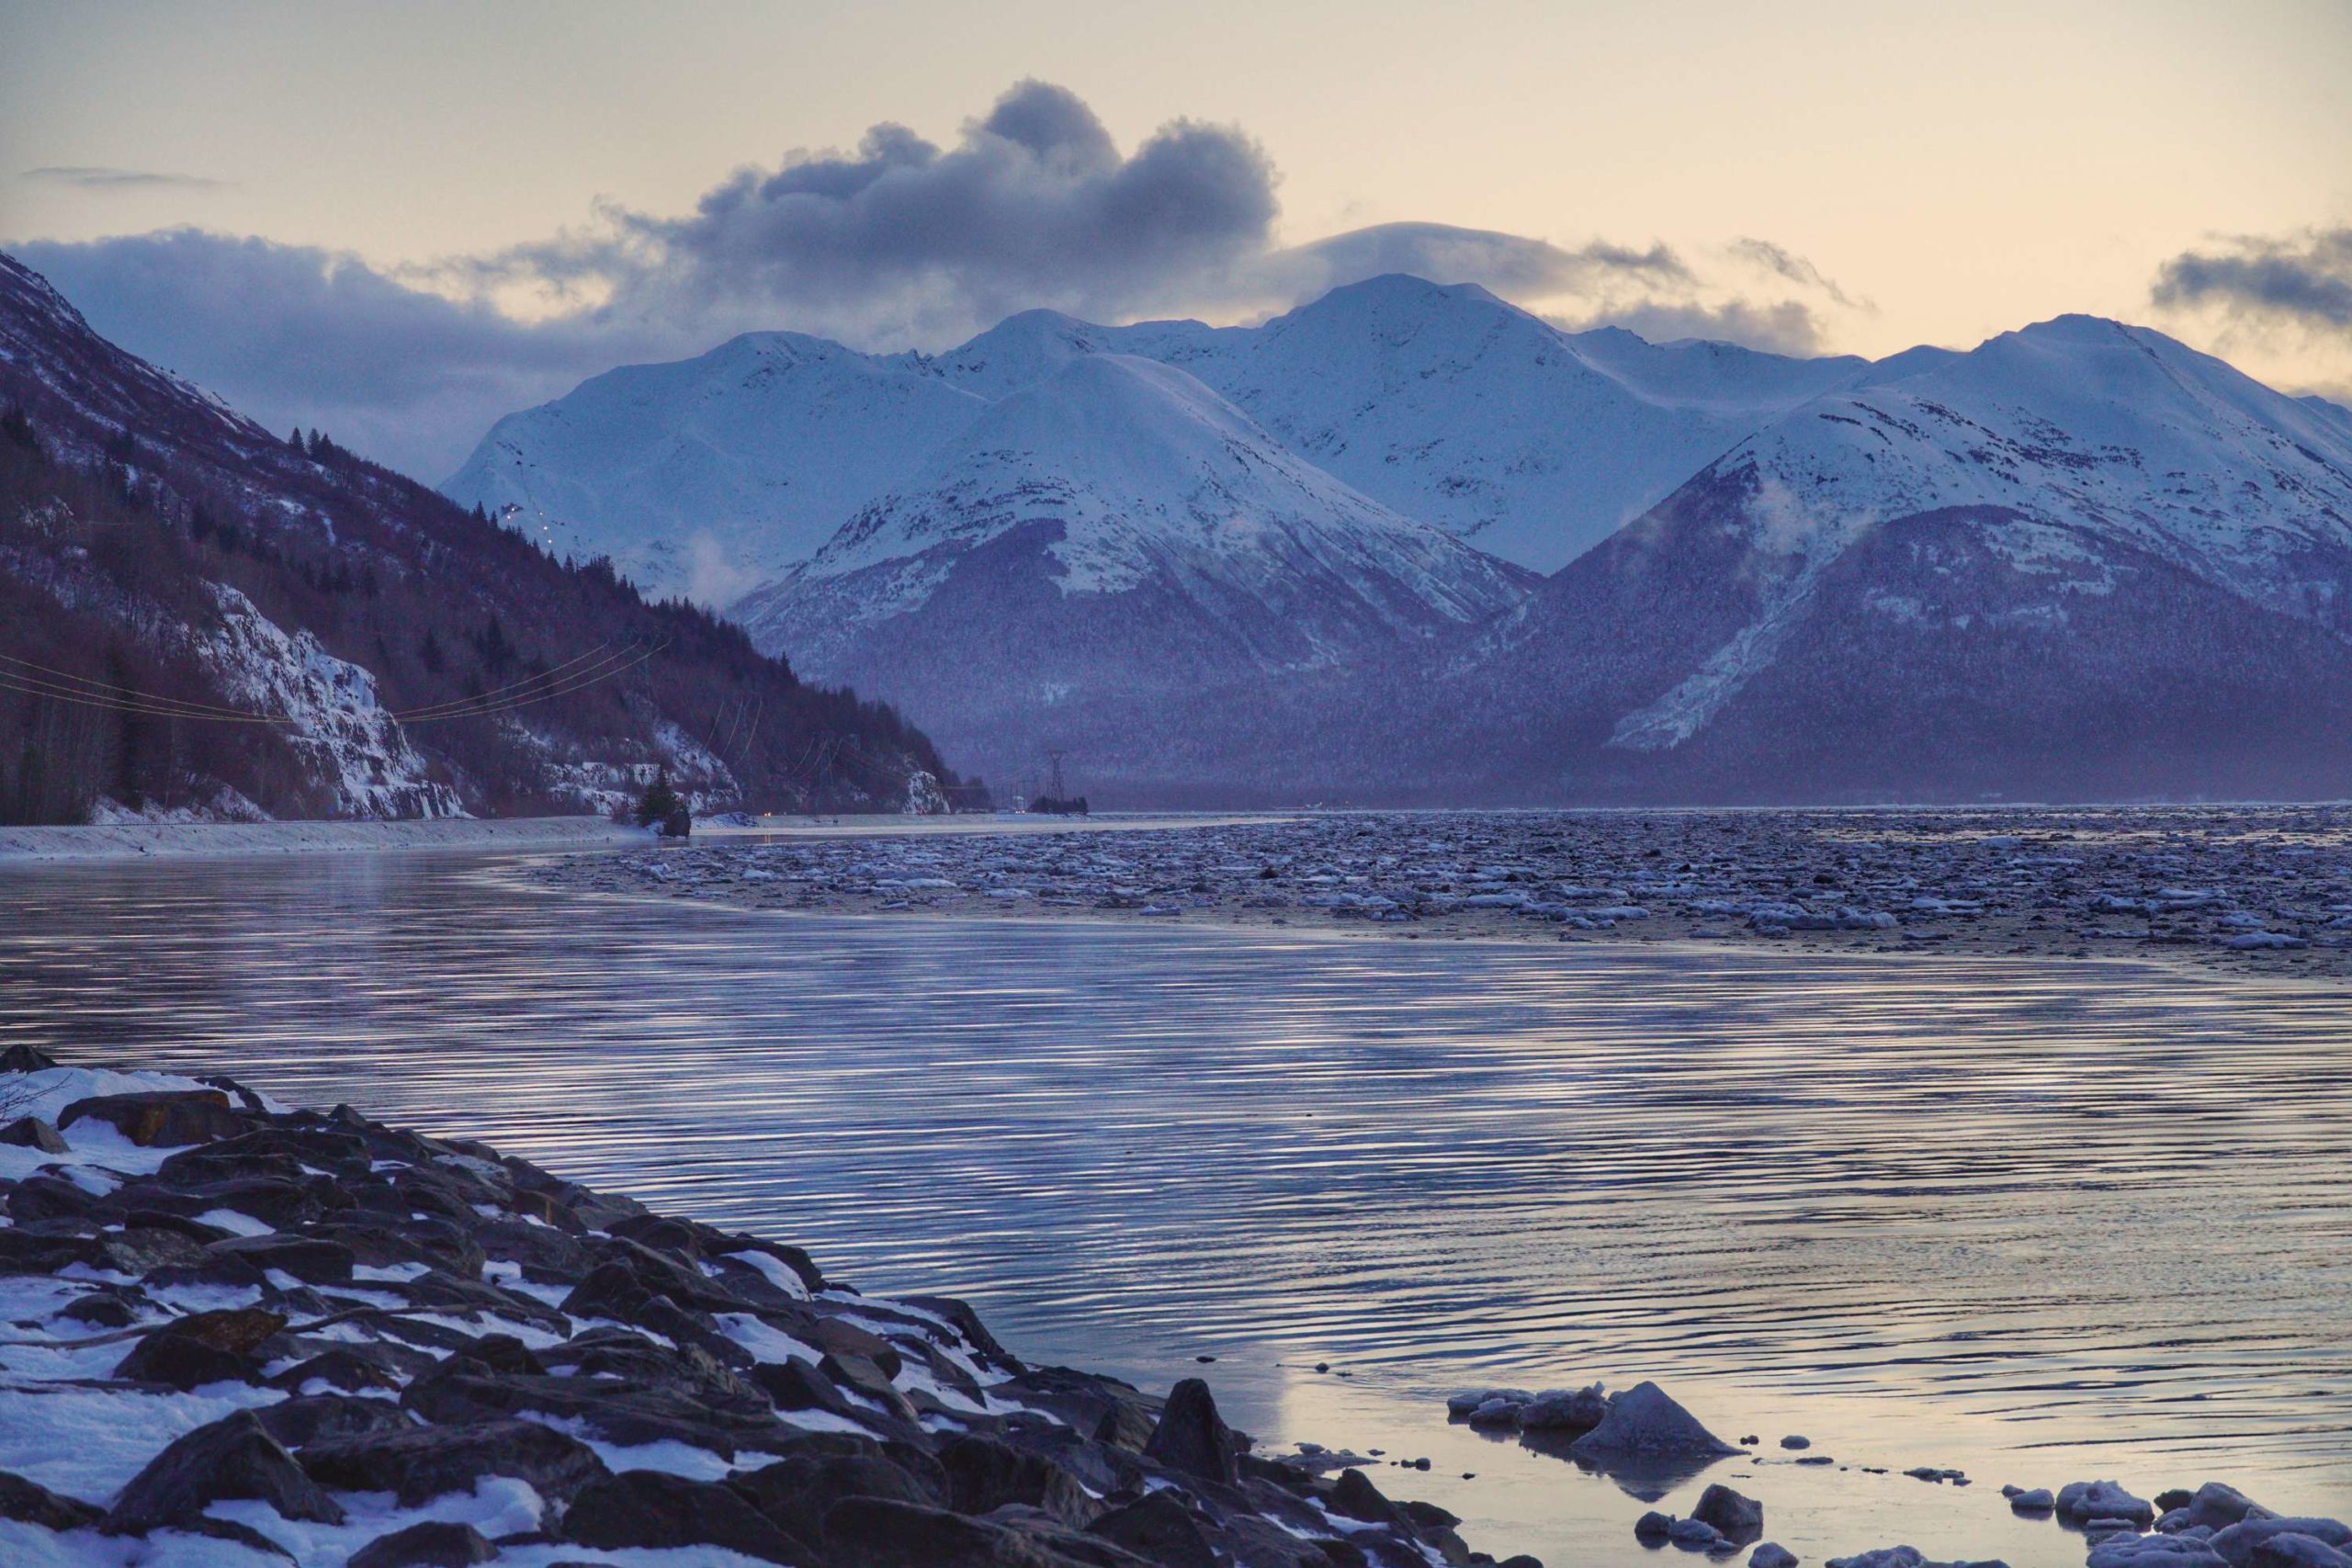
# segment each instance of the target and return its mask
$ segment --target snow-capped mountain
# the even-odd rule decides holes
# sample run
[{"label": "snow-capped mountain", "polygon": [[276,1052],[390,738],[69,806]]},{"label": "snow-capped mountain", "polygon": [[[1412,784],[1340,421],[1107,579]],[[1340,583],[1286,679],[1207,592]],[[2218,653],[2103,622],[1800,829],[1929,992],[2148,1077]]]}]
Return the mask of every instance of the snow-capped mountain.
[{"label": "snow-capped mountain", "polygon": [[1441,526],[1515,564],[1549,572],[1663,497],[1696,468],[1803,400],[1858,377],[1865,361],[1791,359],[1716,343],[1649,344],[1620,329],[1568,334],[1478,288],[1392,276],[1345,288],[1260,328],[1213,328],[1193,321],[1104,327],[1044,310],[1022,312],[944,355],[868,355],[795,333],[748,333],[689,362],[617,368],[550,403],[502,419],[443,490],[464,505],[481,504],[561,558],[605,555],[650,593],[686,593],[714,606],[808,558],[860,506],[914,479],[917,468],[997,400],[1056,375],[1074,359],[1107,353],[1154,359],[1184,370],[1249,412],[1294,453],[1403,514]]},{"label": "snow-capped mountain", "polygon": [[2352,749],[2352,432],[2325,407],[2282,396],[2157,333],[2087,317],[2064,317],[1992,339],[1970,354],[1919,350],[1876,365],[1854,386],[1812,400],[1710,464],[1663,504],[1560,572],[1456,656],[1443,688],[1522,742],[1500,769],[1539,791],[1801,797],[1826,793],[2342,793]]},{"label": "snow-capped mountain", "polygon": [[[1088,749],[1098,777],[1189,781],[1204,799],[1240,778],[1355,797],[1560,799],[2343,792],[2352,766],[2352,413],[2274,392],[2156,333],[2084,317],[2061,317],[1962,351],[1921,347],[1880,362],[1788,359],[1711,343],[1652,344],[1618,330],[1567,333],[1476,288],[1389,276],[1346,288],[1260,327],[1101,326],[1044,310],[1021,313],[947,354],[865,357],[794,339],[794,368],[747,389],[749,338],[694,365],[633,372],[645,398],[592,422],[590,389],[503,424],[510,471],[538,473],[542,499],[583,474],[570,507],[665,590],[687,585],[686,542],[699,529],[732,567],[805,557],[730,612],[813,672],[876,687],[1001,774],[1048,744]],[[840,511],[798,513],[786,544],[773,498],[819,493],[804,471],[821,457]],[[694,398],[702,429],[729,432],[727,463],[703,462],[672,436]],[[665,462],[680,466],[666,513],[629,487]],[[1524,600],[1494,558],[1556,572]],[[541,437],[594,423],[594,464]]]},{"label": "snow-capped mountain", "polygon": [[1250,412],[1298,454],[1399,512],[1439,525],[1511,562],[1546,572],[1556,570],[1659,501],[1701,467],[1786,411],[1864,372],[1867,362],[1853,358],[1791,359],[1717,343],[1650,344],[1622,329],[1567,333],[1470,284],[1445,288],[1407,276],[1387,276],[1344,288],[1252,332],[1210,333],[1188,323],[1128,328],[1120,348],[1178,363]]},{"label": "snow-capped mountain", "polygon": [[1134,356],[1091,351],[1071,355],[1047,378],[1004,396],[901,489],[861,510],[808,564],[737,607],[761,647],[789,649],[797,668],[824,679],[848,679],[914,714],[956,753],[1005,774],[1049,746],[1085,750],[1097,774],[1151,780],[1196,765],[1219,741],[1173,719],[1179,706],[1215,691],[1234,707],[1259,707],[1283,679],[1357,665],[1486,620],[1517,602],[1533,578],[1367,498],[1290,453],[1248,416],[1182,370]]},{"label": "snow-capped mountain", "polygon": [[621,367],[593,378],[559,400],[501,419],[443,491],[464,504],[479,504],[560,558],[584,560],[602,554],[648,592],[722,604],[805,561],[854,512],[898,483],[924,456],[972,423],[986,402],[933,377],[797,333],[742,334],[692,361]]}]

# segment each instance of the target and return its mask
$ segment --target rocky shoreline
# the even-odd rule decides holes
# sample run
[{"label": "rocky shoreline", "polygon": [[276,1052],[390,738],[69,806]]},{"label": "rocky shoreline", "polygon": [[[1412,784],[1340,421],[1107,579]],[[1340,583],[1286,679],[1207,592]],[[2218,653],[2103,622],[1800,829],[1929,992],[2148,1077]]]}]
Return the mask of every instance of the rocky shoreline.
[{"label": "rocky shoreline", "polygon": [[397,1131],[352,1111],[292,1110],[231,1081],[59,1065],[22,1045],[0,1056],[0,1560],[14,1563],[401,1565],[614,1562],[868,1568],[1408,1568],[1495,1562],[1467,1547],[1442,1509],[1385,1498],[1363,1473],[1261,1455],[1221,1420],[1208,1385],[1188,1379],[1162,1396],[1080,1371],[1023,1364],[957,1300],[862,1296],[795,1247],[650,1213],[634,1201],[590,1191],[481,1144]]},{"label": "rocky shoreline", "polygon": [[973,919],[1069,918],[1430,940],[1676,942],[1780,951],[2154,959],[2233,973],[2312,977],[2352,977],[2352,807],[1804,810],[1801,811],[1308,813],[1280,819],[1173,826],[1148,832],[1037,836],[1012,832],[724,843],[547,861],[524,874],[566,891],[683,897],[756,909]]},{"label": "rocky shoreline", "polygon": [[[2352,1528],[2335,1519],[2279,1515],[2222,1482],[2162,1491],[2152,1500],[2137,1496],[2113,1479],[2071,1482],[2054,1491],[2004,1484],[1998,1493],[2009,1512],[2025,1520],[2045,1520],[2080,1536],[2087,1550],[2086,1568],[2352,1568]],[[1736,1446],[1716,1436],[1654,1383],[1645,1382],[1612,1395],[1595,1384],[1576,1390],[1473,1389],[1456,1393],[1446,1402],[1450,1418],[1487,1429],[1517,1431],[1522,1444],[1608,1473],[1636,1496],[1656,1497],[1763,1440],[1747,1434]],[[1747,1551],[1747,1568],[1797,1568],[1797,1555],[1768,1539],[1765,1505],[1720,1482],[1707,1485],[1683,1517],[1651,1509],[1634,1523],[1634,1538],[1642,1544],[1724,1562]],[[1899,1544],[1827,1559],[1826,1568],[2007,1568],[1999,1560],[1933,1563],[1914,1547]],[[1917,1466],[1904,1472],[1920,1482],[1967,1488],[1970,1479],[1959,1470]],[[1810,1438],[1787,1433],[1778,1442],[1801,1465],[1832,1466],[1834,1459],[1809,1453]]]}]

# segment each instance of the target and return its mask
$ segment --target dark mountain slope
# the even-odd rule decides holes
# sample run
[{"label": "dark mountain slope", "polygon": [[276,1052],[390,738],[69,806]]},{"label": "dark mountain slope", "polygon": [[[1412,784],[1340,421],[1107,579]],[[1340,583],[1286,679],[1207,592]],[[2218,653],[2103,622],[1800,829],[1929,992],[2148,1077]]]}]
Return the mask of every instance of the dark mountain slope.
[{"label": "dark mountain slope", "polygon": [[684,604],[649,605],[599,561],[575,570],[422,486],[315,439],[298,447],[98,337],[42,279],[0,255],[0,819],[75,820],[96,809],[370,815],[574,809],[607,804],[661,765],[710,803],[892,809],[935,799],[945,772],[929,742],[884,707],[803,683],[735,629]]}]

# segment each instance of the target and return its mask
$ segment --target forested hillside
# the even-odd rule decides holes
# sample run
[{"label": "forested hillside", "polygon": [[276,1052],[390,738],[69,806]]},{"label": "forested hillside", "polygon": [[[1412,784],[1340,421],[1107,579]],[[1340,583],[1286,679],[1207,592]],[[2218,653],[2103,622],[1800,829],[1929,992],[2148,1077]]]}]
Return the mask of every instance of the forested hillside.
[{"label": "forested hillside", "polygon": [[707,807],[889,810],[937,808],[957,784],[928,741],[888,707],[799,682],[785,662],[757,653],[742,632],[684,603],[647,604],[601,559],[572,567],[411,480],[352,456],[323,435],[277,436],[98,338],[43,281],[3,256],[0,263],[0,820],[73,821],[120,812],[388,816],[575,810],[607,807],[661,767]]}]

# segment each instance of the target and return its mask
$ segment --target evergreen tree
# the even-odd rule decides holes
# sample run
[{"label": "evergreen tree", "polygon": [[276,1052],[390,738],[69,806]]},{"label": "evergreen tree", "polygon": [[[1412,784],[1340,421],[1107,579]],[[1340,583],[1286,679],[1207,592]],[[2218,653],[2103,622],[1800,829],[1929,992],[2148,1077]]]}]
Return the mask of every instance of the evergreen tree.
[{"label": "evergreen tree", "polygon": [[637,825],[642,828],[662,824],[667,831],[673,820],[685,813],[685,804],[673,789],[667,776],[666,765],[658,767],[656,777],[639,802],[636,812]]}]

